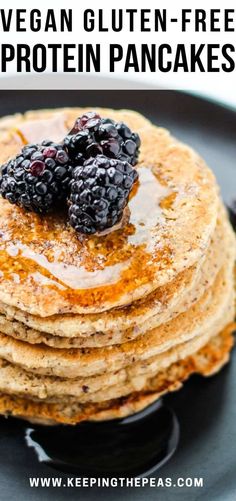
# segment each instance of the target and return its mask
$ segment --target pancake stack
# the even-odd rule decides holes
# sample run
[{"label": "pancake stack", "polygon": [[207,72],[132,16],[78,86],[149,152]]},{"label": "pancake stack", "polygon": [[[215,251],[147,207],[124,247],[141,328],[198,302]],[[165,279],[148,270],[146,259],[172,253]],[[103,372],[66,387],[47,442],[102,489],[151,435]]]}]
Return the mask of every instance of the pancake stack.
[{"label": "pancake stack", "polygon": [[[136,112],[99,109],[100,115],[124,122],[141,136],[141,151],[138,165],[139,181],[132,191],[129,203],[130,216],[123,226],[104,235],[78,235],[68,224],[64,212],[41,217],[34,213],[27,212],[3,199],[0,200],[0,413],[19,417],[44,424],[75,424],[83,420],[105,420],[127,416],[142,409],[164,394],[178,389],[191,374],[196,373],[206,376],[216,373],[228,360],[233,343],[232,333],[235,309],[234,300],[234,268],[236,249],[235,238],[222,203],[215,177],[202,160],[193,150],[177,141],[165,130],[155,126]],[[82,115],[86,109],[72,109],[35,111],[2,119],[0,125],[0,158],[1,164],[18,152],[23,144],[40,141],[48,137],[56,141],[61,140],[78,116]]]}]

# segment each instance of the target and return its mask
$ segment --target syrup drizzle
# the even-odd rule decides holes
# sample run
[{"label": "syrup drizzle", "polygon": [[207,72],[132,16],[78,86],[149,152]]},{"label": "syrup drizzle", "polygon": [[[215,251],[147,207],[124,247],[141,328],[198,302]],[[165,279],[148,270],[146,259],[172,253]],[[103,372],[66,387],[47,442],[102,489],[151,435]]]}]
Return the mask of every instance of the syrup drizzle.
[{"label": "syrup drizzle", "polygon": [[[10,264],[10,258],[14,258],[15,265],[20,262],[24,269],[29,269],[29,274],[34,275],[37,270],[39,279],[39,273],[44,277],[51,278],[55,284],[58,283],[64,286],[64,288],[77,289],[85,289],[103,286],[115,283],[120,279],[121,272],[126,270],[130,265],[130,259],[125,259],[119,263],[118,255],[115,251],[114,261],[111,265],[107,264],[100,269],[95,269],[87,270],[83,265],[77,266],[63,262],[63,256],[58,255],[53,259],[49,259],[44,254],[35,252],[31,245],[31,241],[42,241],[50,235],[41,233],[41,225],[34,225],[28,235],[20,235],[15,228],[11,231],[10,227],[7,232],[2,232],[0,252],[5,251],[4,259],[9,257],[8,262]],[[151,170],[143,167],[139,169],[140,173],[140,185],[130,202],[130,221],[126,229],[127,235],[127,245],[132,244],[133,247],[139,247],[150,241],[149,234],[154,225],[160,224],[162,219],[161,210],[159,207],[159,202],[163,197],[166,192],[165,188],[160,186],[158,190],[156,186],[157,182],[155,177]],[[55,240],[61,236],[59,234],[54,236]],[[103,260],[101,255],[100,262],[100,266]],[[99,251],[96,259],[99,260]],[[110,236],[114,241],[114,235]],[[147,248],[147,252],[152,250]],[[27,262],[28,266],[23,266]],[[33,231],[34,235],[30,235]],[[14,266],[12,264],[9,269]]]},{"label": "syrup drizzle", "polygon": [[68,130],[66,126],[66,118],[63,113],[59,112],[54,117],[41,120],[30,120],[24,121],[16,128],[14,128],[12,132],[15,139],[20,143],[25,145],[30,143],[41,142],[46,139],[50,139],[56,142],[60,142],[63,137],[67,134]]},{"label": "syrup drizzle", "polygon": [[154,227],[163,223],[163,216],[160,202],[164,197],[168,196],[166,188],[161,185],[150,168],[139,167],[140,181],[130,201],[130,220],[122,230],[118,230],[101,237],[89,237],[78,235],[68,226],[66,214],[52,214],[45,219],[33,213],[28,213],[17,207],[10,206],[8,202],[1,200],[6,217],[1,219],[0,252],[0,281],[18,284],[26,284],[33,286],[53,289],[57,292],[56,303],[58,294],[64,297],[71,304],[78,303],[82,306],[99,301],[114,301],[126,292],[131,291],[139,285],[150,283],[156,272],[169,264],[171,259],[171,250],[163,239],[154,249],[152,233]]}]

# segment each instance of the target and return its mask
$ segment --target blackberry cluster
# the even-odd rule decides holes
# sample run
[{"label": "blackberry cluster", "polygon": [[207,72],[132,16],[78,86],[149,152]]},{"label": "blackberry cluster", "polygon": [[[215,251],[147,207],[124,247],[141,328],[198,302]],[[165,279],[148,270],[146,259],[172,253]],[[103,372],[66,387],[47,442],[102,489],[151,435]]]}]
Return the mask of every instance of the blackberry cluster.
[{"label": "blackberry cluster", "polygon": [[55,205],[62,200],[67,199],[72,173],[72,167],[65,147],[50,141],[44,141],[41,145],[31,144],[24,147],[17,156],[3,165],[0,180],[0,194],[11,203],[25,208],[38,213],[46,213]]},{"label": "blackberry cluster", "polygon": [[73,128],[63,141],[68,150],[70,155],[76,165],[82,165],[86,159],[102,154],[110,158],[117,158],[120,160],[125,161],[133,165],[137,163],[140,145],[140,139],[138,134],[132,132],[128,126],[122,122],[116,123],[113,119],[101,118],[96,112],[88,112],[76,120]]},{"label": "blackberry cluster", "polygon": [[71,185],[71,189],[69,213],[70,224],[74,227],[76,231],[83,233],[92,234],[98,231],[102,231],[113,226],[121,220],[125,206],[127,205],[129,195],[134,183],[138,177],[138,173],[128,162],[117,159],[110,159],[103,155],[99,155],[84,162],[83,166],[79,166],[75,168]]},{"label": "blackberry cluster", "polygon": [[140,144],[139,134],[134,133],[123,123],[117,123],[110,119],[104,119],[94,112],[90,112],[77,119],[73,128],[60,145],[51,141],[44,141],[40,144],[31,144],[24,146],[19,154],[2,166],[0,177],[0,194],[11,203],[32,211],[43,214],[61,203],[65,205],[69,202],[69,222],[76,231],[88,234],[102,231],[113,226],[121,220],[125,206],[127,205],[130,192],[138,177],[137,170],[133,167],[137,162]]}]

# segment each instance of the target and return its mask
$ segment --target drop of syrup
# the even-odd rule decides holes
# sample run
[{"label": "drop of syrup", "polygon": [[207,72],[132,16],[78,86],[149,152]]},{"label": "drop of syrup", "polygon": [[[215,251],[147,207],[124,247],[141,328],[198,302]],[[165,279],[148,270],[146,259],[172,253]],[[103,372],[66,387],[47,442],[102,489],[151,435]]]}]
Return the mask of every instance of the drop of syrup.
[{"label": "drop of syrup", "polygon": [[168,461],[175,451],[179,441],[179,425],[174,412],[160,401],[158,401],[143,411],[127,418],[97,423],[87,422],[81,423],[74,427],[61,425],[51,427],[35,425],[26,429],[26,444],[35,450],[37,456],[40,461],[60,471],[89,477],[134,477],[143,476],[155,471]]}]

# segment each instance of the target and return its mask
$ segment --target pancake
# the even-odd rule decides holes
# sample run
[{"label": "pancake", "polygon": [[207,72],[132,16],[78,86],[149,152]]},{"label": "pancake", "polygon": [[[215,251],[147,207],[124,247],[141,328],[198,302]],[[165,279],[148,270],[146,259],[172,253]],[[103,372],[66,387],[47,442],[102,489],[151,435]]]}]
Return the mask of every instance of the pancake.
[{"label": "pancake", "polygon": [[[80,377],[85,377],[106,372],[118,370],[136,361],[145,360],[178,344],[199,335],[212,326],[217,334],[219,322],[229,308],[231,309],[234,298],[234,289],[233,270],[235,258],[235,246],[227,250],[227,258],[225,264],[218,274],[214,283],[206,292],[201,299],[188,310],[172,320],[152,330],[135,340],[118,345],[101,348],[71,349],[72,350],[60,349],[60,350],[41,345],[31,345],[4,335],[0,333],[0,357],[25,369],[39,374],[52,375],[71,378]],[[235,315],[232,311],[232,320]]]},{"label": "pancake", "polygon": [[[163,129],[153,126],[140,116],[129,111],[117,113],[113,110],[98,110],[104,115],[118,120],[122,116],[130,127],[140,134],[142,142],[140,161],[137,167],[140,175],[138,187],[134,189],[129,205],[131,214],[129,223],[121,230],[111,232],[102,238],[95,236],[78,236],[66,221],[65,214],[55,214],[44,218],[11,205],[6,200],[0,199],[0,232],[1,236],[0,259],[0,301],[35,315],[45,317],[52,315],[66,313],[93,313],[128,304],[145,296],[176,277],[179,273],[193,265],[205,254],[216,225],[218,201],[218,189],[213,175],[198,155],[191,149],[172,138],[168,132]],[[51,127],[35,119],[35,130],[32,124],[27,128],[27,118],[23,118],[22,124],[9,134],[5,133],[0,150],[0,161],[4,162],[15,151],[18,137],[18,151],[22,142],[27,142],[30,138],[37,140],[40,131],[51,129],[52,137],[54,132],[58,133],[57,122],[63,119],[67,128],[66,111],[60,118],[58,112],[45,113],[52,117]],[[73,110],[74,117],[85,110]]]},{"label": "pancake", "polygon": [[[217,225],[210,244],[203,261],[198,262],[192,267],[178,275],[176,279],[165,286],[159,288],[143,300],[135,302],[127,307],[115,309],[102,314],[72,315],[58,315],[46,318],[37,317],[29,314],[17,308],[12,307],[0,302],[0,312],[5,315],[0,317],[0,322],[2,327],[6,324],[7,333],[9,334],[8,323],[13,320],[18,320],[20,325],[13,323],[13,334],[30,342],[42,342],[60,347],[81,346],[99,346],[120,343],[133,338],[151,327],[150,323],[155,316],[155,327],[186,308],[191,302],[192,295],[197,300],[203,292],[203,288],[211,285],[222,263],[225,248],[234,244],[234,236],[223,207],[220,205]],[[54,336],[68,337],[89,336],[94,336],[89,340],[80,340],[70,341],[58,339]],[[43,332],[43,339],[40,339],[40,334],[34,331]],[[102,337],[93,335],[97,333],[102,333]],[[26,324],[27,330],[20,324]],[[52,338],[45,334],[54,334]]]},{"label": "pancake", "polygon": [[[105,313],[106,317],[105,323],[107,327],[108,316],[112,326],[114,323],[114,317],[119,319],[118,326],[122,326],[122,319],[126,325],[128,316],[131,325],[128,329],[120,331],[116,327],[107,332],[101,331],[90,336],[71,337],[75,330],[78,316],[70,317],[69,323],[75,327],[72,331],[65,330],[70,336],[69,338],[56,335],[51,335],[41,331],[45,322],[44,318],[41,325],[40,319],[35,320],[39,330],[30,328],[30,324],[34,323],[35,319],[28,315],[23,313],[24,323],[14,319],[22,316],[20,310],[7,309],[7,315],[0,315],[0,331],[17,339],[33,344],[44,344],[58,348],[69,348],[100,347],[127,342],[164,323],[190,308],[214,282],[216,276],[223,264],[224,256],[224,250],[235,245],[235,238],[226,218],[221,213],[216,230],[204,261],[192,283],[188,281],[189,275],[185,271],[185,277],[180,277],[176,284],[171,283],[159,289],[148,299],[142,305],[134,304],[129,308],[117,310]],[[53,331],[57,333],[56,328],[60,325],[59,335],[64,327],[56,317]],[[103,326],[103,315],[99,315],[99,326]],[[93,316],[90,315],[90,322],[93,327]],[[52,318],[49,326],[53,326]],[[62,314],[59,319],[64,319]]]},{"label": "pancake", "polygon": [[209,376],[219,371],[229,358],[229,353],[233,344],[233,340],[230,327],[212,339],[202,348],[192,356],[188,357],[184,360],[171,365],[168,369],[161,372],[149,383],[149,387],[141,392],[134,392],[126,397],[105,402],[100,404],[74,405],[53,404],[42,402],[37,402],[22,398],[10,396],[5,394],[0,395],[0,414],[15,416],[35,422],[48,425],[57,423],[70,424],[75,424],[84,420],[104,420],[121,418],[138,412],[168,392],[178,390],[186,379],[192,374],[197,373],[205,376]]}]

